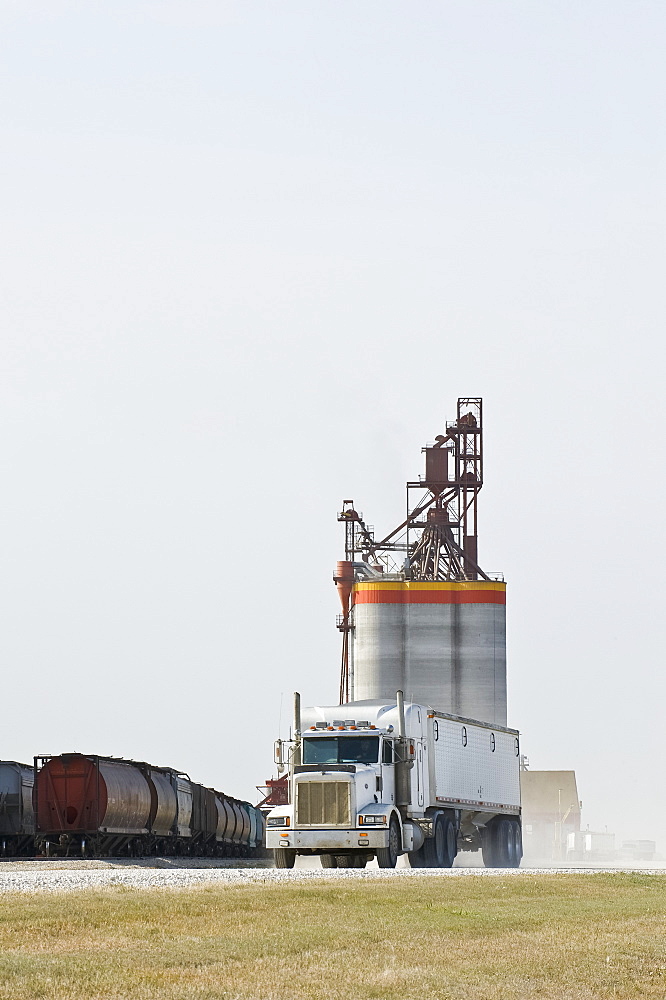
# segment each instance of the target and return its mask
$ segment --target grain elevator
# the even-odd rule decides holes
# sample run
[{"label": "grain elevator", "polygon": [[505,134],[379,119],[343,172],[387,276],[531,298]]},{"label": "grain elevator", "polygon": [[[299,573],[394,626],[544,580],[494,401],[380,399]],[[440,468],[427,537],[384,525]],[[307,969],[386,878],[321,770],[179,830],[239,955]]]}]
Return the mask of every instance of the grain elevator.
[{"label": "grain elevator", "polygon": [[345,559],[339,562],[334,579],[343,605],[337,624],[342,636],[340,701],[394,699],[397,690],[403,690],[407,699],[465,718],[506,726],[506,681],[505,582],[482,571],[478,561],[477,511],[479,493],[483,485],[483,410],[481,397],[458,398],[456,417],[433,442],[424,447],[425,475],[407,483],[406,516],[396,528],[379,539],[351,500],[344,501],[338,519],[345,526]]}]

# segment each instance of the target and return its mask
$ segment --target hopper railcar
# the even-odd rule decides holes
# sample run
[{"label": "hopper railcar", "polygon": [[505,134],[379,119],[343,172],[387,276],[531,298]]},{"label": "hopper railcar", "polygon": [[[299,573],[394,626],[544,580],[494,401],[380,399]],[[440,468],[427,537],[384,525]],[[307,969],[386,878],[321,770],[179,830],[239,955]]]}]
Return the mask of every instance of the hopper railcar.
[{"label": "hopper railcar", "polygon": [[113,856],[182,855],[216,857],[250,857],[262,849],[264,834],[264,817],[253,805],[192,781],[189,776],[173,769],[119,758],[71,753],[35,758],[34,769],[28,769],[34,780],[34,821],[30,836],[31,852],[45,855],[98,857]]},{"label": "hopper railcar", "polygon": [[14,761],[0,761],[0,855],[5,856],[27,856],[34,852],[34,822],[33,799],[34,771],[32,766]]}]

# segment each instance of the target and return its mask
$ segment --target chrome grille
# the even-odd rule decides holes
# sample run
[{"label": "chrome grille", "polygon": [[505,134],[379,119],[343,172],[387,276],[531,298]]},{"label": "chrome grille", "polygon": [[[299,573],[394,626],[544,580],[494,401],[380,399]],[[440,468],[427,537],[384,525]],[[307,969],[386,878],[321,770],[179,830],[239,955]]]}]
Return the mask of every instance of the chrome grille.
[{"label": "chrome grille", "polygon": [[335,781],[297,781],[296,786],[296,825],[301,826],[328,826],[349,827],[351,822],[350,797],[350,783]]}]

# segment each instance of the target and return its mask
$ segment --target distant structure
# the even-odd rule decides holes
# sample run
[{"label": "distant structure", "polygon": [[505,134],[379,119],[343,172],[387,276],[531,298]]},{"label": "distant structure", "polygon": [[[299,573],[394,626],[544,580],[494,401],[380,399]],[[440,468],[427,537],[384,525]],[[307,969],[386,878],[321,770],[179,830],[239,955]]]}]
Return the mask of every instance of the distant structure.
[{"label": "distant structure", "polygon": [[483,484],[483,417],[481,397],[459,397],[456,418],[424,450],[426,475],[407,483],[406,516],[397,527],[378,540],[352,500],[345,500],[337,519],[345,525],[345,560],[338,562],[335,580],[343,607],[337,623],[342,635],[340,701],[393,698],[400,688],[408,698],[452,714],[506,726],[506,653],[505,620],[506,586],[500,577],[491,578],[479,565],[477,524],[478,496]]},{"label": "distant structure", "polygon": [[579,800],[575,771],[542,771],[521,769],[521,793],[523,828],[523,841],[525,860],[559,865],[567,863],[568,851],[580,844],[581,804]]},{"label": "distant structure", "polygon": [[622,843],[621,853],[622,857],[635,862],[641,863],[641,862],[650,864],[654,863],[657,847],[656,842],[652,840],[629,840]]},{"label": "distant structure", "polygon": [[657,846],[654,840],[625,840],[618,848],[615,834],[606,828],[602,831],[581,828],[582,802],[579,801],[575,771],[547,771],[529,770],[527,758],[521,758],[521,787],[524,863],[528,866],[558,866],[587,867],[624,865],[639,867],[655,863]]},{"label": "distant structure", "polygon": [[576,865],[589,866],[616,861],[615,834],[607,831],[600,832],[587,829],[569,833],[567,837],[567,844],[566,861],[567,865]]}]

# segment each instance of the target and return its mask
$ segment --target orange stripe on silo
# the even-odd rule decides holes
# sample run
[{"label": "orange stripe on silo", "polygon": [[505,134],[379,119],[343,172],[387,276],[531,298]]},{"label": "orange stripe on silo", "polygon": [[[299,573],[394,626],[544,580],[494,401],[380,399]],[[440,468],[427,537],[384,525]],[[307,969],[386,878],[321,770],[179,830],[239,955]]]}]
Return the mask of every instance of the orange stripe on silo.
[{"label": "orange stripe on silo", "polygon": [[376,583],[358,583],[354,588],[354,604],[489,604],[504,605],[506,601],[506,585],[502,583],[492,583],[484,585],[477,583],[402,583],[398,582]]}]

